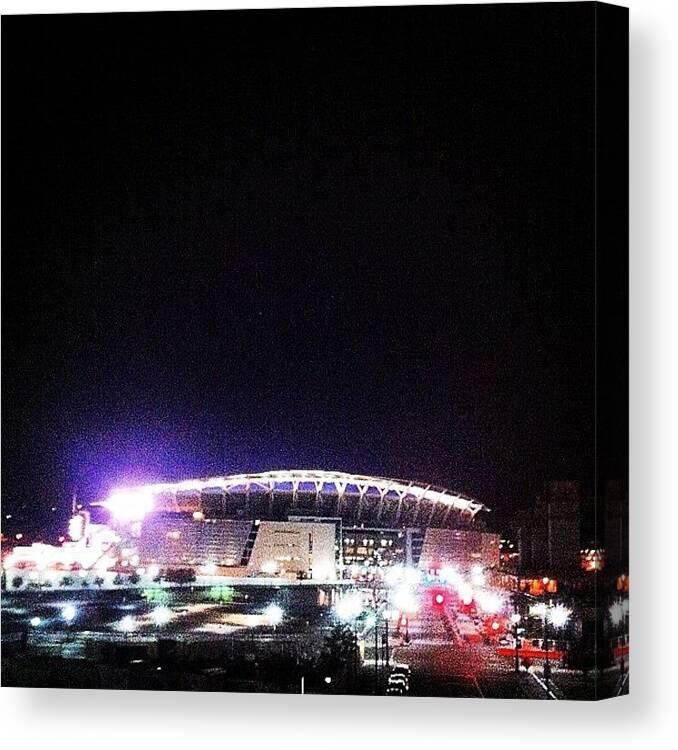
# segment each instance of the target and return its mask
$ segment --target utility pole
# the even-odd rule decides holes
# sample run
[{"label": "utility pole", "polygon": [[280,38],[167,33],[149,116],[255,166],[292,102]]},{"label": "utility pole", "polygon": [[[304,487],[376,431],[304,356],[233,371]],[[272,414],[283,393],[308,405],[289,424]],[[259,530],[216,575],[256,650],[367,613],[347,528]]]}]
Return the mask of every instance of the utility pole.
[{"label": "utility pole", "polygon": [[516,674],[520,671],[520,654],[519,625],[521,619],[518,606],[518,597],[515,593],[513,597],[514,609],[514,614],[512,618],[514,629],[515,662],[514,667]]},{"label": "utility pole", "polygon": [[544,677],[546,693],[546,699],[550,700],[550,674],[549,645],[547,628],[548,610],[549,605],[548,604],[544,611],[543,624],[543,637],[545,654]]},{"label": "utility pole", "polygon": [[379,695],[379,669],[378,665],[379,659],[379,638],[378,615],[378,611],[376,605],[376,597],[375,599],[375,614],[374,633],[375,637],[374,652],[375,661],[374,680],[374,694]]}]

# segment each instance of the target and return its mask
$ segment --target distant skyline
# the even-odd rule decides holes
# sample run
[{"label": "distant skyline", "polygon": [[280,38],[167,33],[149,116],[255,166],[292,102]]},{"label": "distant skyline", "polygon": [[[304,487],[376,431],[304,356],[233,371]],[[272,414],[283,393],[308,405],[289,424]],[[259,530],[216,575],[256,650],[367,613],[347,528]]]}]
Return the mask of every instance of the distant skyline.
[{"label": "distant skyline", "polygon": [[[50,527],[52,505],[65,509],[74,490],[85,503],[100,497],[115,485],[282,468],[316,468],[427,481],[469,494],[502,515],[526,503],[547,479],[574,479],[594,484],[594,114],[592,5],[554,6],[533,5],[92,15],[3,18],[3,514],[22,515],[29,528]],[[627,434],[613,435],[606,473],[625,472]],[[624,383],[609,391],[610,408],[625,408]]]}]

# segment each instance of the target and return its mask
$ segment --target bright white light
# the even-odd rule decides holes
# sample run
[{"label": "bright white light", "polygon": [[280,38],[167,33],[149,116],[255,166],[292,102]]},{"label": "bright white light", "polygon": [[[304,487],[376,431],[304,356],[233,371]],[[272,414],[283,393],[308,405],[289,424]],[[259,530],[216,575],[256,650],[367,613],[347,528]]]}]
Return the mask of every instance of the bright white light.
[{"label": "bright white light", "polygon": [[404,578],[406,583],[412,586],[419,584],[422,574],[420,570],[416,568],[410,567],[404,567]]},{"label": "bright white light", "polygon": [[521,615],[518,613],[513,613],[510,618],[512,623],[516,626],[521,620]]},{"label": "bright white light", "polygon": [[452,567],[444,567],[439,571],[439,575],[441,579],[456,586],[460,582],[461,578],[459,572],[456,568]]},{"label": "bright white light", "polygon": [[201,566],[201,572],[206,575],[215,575],[217,572],[217,565],[213,563],[209,563]]},{"label": "bright white light", "polygon": [[158,626],[162,626],[168,623],[172,618],[172,613],[170,609],[164,606],[158,606],[152,611],[151,616],[154,622]]},{"label": "bright white light", "polygon": [[497,594],[490,591],[477,591],[475,597],[476,601],[480,606],[482,610],[489,614],[496,614],[503,608],[503,599]]},{"label": "bright white light", "polygon": [[273,603],[268,606],[265,611],[265,616],[269,624],[274,627],[278,625],[282,622],[284,616],[284,612],[282,608],[276,604]]},{"label": "bright white light", "polygon": [[120,490],[113,492],[103,504],[120,522],[131,522],[140,521],[154,508],[154,494],[150,488],[140,487],[140,488],[129,490]]},{"label": "bright white light", "polygon": [[261,570],[263,573],[271,575],[276,573],[278,569],[278,565],[276,561],[270,560],[263,563]]},{"label": "bright white light", "polygon": [[62,618],[69,624],[76,618],[77,612],[76,608],[72,605],[67,605],[62,608],[61,613]]},{"label": "bright white light", "polygon": [[38,627],[41,623],[42,621],[40,617],[35,616],[33,617],[32,617],[30,621],[30,625],[33,627]]},{"label": "bright white light", "polygon": [[551,607],[549,613],[549,620],[554,627],[559,628],[565,626],[571,614],[571,610],[559,603],[558,605]]},{"label": "bright white light", "polygon": [[622,603],[620,601],[616,601],[610,606],[609,611],[610,619],[615,626],[620,624],[623,620],[624,616],[624,611]]},{"label": "bright white light", "polygon": [[484,573],[483,567],[480,565],[473,565],[471,572],[471,579],[474,586],[484,586],[486,582],[486,577]]},{"label": "bright white light", "polygon": [[338,600],[335,606],[335,612],[338,618],[344,621],[350,621],[356,618],[361,613],[363,606],[361,596],[357,593],[352,593],[344,596]]},{"label": "bright white light", "polygon": [[461,599],[463,604],[468,606],[472,603],[473,599],[473,589],[469,584],[461,581],[457,587],[458,594]]},{"label": "bright white light", "polygon": [[156,564],[152,564],[148,566],[147,572],[149,577],[154,578],[158,576],[160,572],[160,567]]},{"label": "bright white light", "polygon": [[365,624],[367,628],[371,628],[375,626],[376,624],[376,618],[374,614],[370,614],[365,620]]},{"label": "bright white light", "polygon": [[82,538],[84,529],[84,517],[81,515],[77,515],[70,518],[68,525],[68,534],[72,541],[78,541]]},{"label": "bright white light", "polygon": [[404,613],[415,613],[418,609],[418,604],[414,595],[411,589],[405,586],[402,586],[393,593],[392,600],[393,605],[399,610]]},{"label": "bright white light", "polygon": [[135,622],[133,617],[129,615],[125,615],[121,620],[119,624],[120,629],[125,632],[131,632],[135,627]]},{"label": "bright white light", "polygon": [[394,587],[398,585],[403,579],[404,575],[404,571],[402,566],[398,565],[387,568],[385,575],[385,581],[389,586]]},{"label": "bright white light", "polygon": [[333,564],[329,563],[322,563],[314,565],[311,577],[315,580],[325,581],[333,579],[335,574],[335,569]]}]

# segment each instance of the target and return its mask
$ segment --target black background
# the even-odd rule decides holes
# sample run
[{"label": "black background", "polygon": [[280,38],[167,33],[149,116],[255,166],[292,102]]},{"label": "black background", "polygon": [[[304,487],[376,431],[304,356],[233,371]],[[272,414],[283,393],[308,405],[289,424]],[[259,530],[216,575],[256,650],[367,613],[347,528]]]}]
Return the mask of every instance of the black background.
[{"label": "black background", "polygon": [[[3,509],[34,528],[49,522],[51,505],[66,509],[73,490],[93,501],[115,484],[253,470],[313,467],[425,480],[473,494],[502,515],[527,502],[546,479],[573,478],[593,484],[595,365],[595,86],[594,3],[532,5],[29,17],[3,18]],[[607,473],[624,472],[625,433],[613,438]],[[624,382],[607,391],[610,403],[623,406]]]}]

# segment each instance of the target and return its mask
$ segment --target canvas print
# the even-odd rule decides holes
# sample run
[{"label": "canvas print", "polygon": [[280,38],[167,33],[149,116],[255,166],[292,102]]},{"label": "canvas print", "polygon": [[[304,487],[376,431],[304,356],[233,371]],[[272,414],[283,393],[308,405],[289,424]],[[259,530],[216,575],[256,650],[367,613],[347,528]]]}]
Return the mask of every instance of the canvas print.
[{"label": "canvas print", "polygon": [[592,701],[629,692],[628,436],[628,14],[626,9],[594,2],[14,16],[2,18],[2,686],[287,693]]}]

